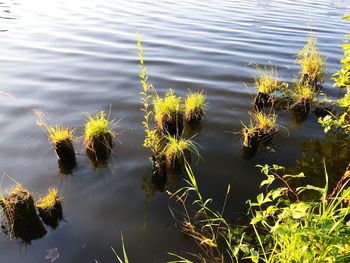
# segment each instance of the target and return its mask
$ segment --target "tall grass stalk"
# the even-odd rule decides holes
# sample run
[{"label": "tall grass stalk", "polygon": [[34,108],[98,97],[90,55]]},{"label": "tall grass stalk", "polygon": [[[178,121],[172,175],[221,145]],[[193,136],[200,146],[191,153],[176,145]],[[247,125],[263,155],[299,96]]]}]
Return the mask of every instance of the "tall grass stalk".
[{"label": "tall grass stalk", "polygon": [[156,129],[152,129],[150,124],[153,113],[151,109],[150,110],[150,105],[152,100],[152,96],[150,94],[151,90],[156,93],[152,86],[148,83],[147,68],[145,65],[144,60],[142,44],[142,40],[141,36],[137,33],[137,42],[139,61],[139,66],[141,71],[139,77],[140,77],[141,89],[140,96],[141,94],[141,101],[142,105],[141,109],[144,113],[144,120],[142,121],[145,131],[145,137],[143,146],[150,149],[155,159],[159,159],[161,150],[162,138],[158,134]]}]

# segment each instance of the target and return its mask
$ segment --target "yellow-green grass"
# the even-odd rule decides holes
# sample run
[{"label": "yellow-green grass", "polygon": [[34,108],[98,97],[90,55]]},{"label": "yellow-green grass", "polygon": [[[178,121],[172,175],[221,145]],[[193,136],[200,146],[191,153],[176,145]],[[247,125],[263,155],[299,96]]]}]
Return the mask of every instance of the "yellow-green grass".
[{"label": "yellow-green grass", "polygon": [[75,129],[67,127],[55,125],[56,126],[47,127],[47,130],[48,136],[50,140],[53,144],[56,144],[65,141],[73,141],[75,137]]},{"label": "yellow-green grass", "polygon": [[199,92],[190,92],[187,96],[187,97],[185,101],[185,119],[188,121],[195,120],[199,120],[203,117],[205,109],[205,103],[206,97],[202,91],[197,91]]},{"label": "yellow-green grass", "polygon": [[256,130],[261,131],[267,131],[265,132],[271,131],[276,129],[276,127],[277,115],[275,114],[269,113],[271,114],[267,114],[261,111],[262,112],[255,112],[251,114],[252,118],[254,122],[254,126]]},{"label": "yellow-green grass", "polygon": [[106,118],[106,114],[103,110],[94,116],[88,115],[88,118],[86,124],[85,123],[84,142],[85,146],[91,150],[94,150],[94,141],[98,138],[103,138],[110,137],[110,138],[114,136],[114,133],[111,127],[111,122]]},{"label": "yellow-green grass", "polygon": [[181,162],[183,161],[185,162],[190,160],[185,159],[187,158],[186,154],[192,152],[194,152],[199,155],[197,148],[194,143],[191,139],[179,138],[176,136],[167,135],[166,138],[167,142],[163,150],[167,164],[169,165],[173,165],[176,160]]},{"label": "yellow-green grass", "polygon": [[256,147],[260,140],[266,140],[266,136],[272,135],[276,131],[277,123],[277,115],[272,113],[268,114],[262,112],[257,112],[251,113],[250,124],[246,125],[242,122],[243,127],[242,132],[243,141],[243,145],[247,147]]},{"label": "yellow-green grass", "polygon": [[61,202],[61,197],[59,197],[58,192],[59,191],[55,188],[49,188],[48,190],[48,194],[45,196],[39,199],[36,203],[37,207],[44,210],[50,210],[54,208],[56,204]]},{"label": "yellow-green grass", "polygon": [[296,102],[301,101],[310,101],[314,99],[316,95],[314,89],[309,85],[301,83],[296,84],[296,85],[292,94]]},{"label": "yellow-green grass", "polygon": [[171,89],[166,93],[166,94],[164,98],[157,97],[153,99],[154,110],[155,120],[160,127],[162,128],[163,124],[162,123],[164,119],[164,117],[170,118],[174,118],[177,114],[182,113],[183,109],[182,105],[181,104],[181,97],[177,97]]},{"label": "yellow-green grass", "polygon": [[275,68],[267,69],[266,68],[262,69],[258,68],[258,74],[259,76],[254,80],[254,84],[260,93],[266,94],[270,94],[279,88],[281,83],[278,79],[278,74]]},{"label": "yellow-green grass", "polygon": [[297,62],[301,67],[301,71],[300,71],[302,79],[303,80],[306,78],[307,81],[315,84],[318,80],[322,84],[324,80],[324,74],[325,60],[320,54],[316,47],[317,41],[314,36],[309,37],[306,45],[298,52],[297,57]]}]

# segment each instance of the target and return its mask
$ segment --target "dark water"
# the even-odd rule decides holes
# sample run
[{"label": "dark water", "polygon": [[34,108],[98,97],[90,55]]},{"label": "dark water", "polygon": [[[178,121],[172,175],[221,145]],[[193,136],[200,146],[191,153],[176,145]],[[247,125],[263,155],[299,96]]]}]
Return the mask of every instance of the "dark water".
[{"label": "dark water", "polygon": [[[208,95],[209,109],[200,134],[195,140],[203,147],[201,153],[205,160],[198,163],[194,169],[204,195],[216,198],[214,206],[219,207],[223,200],[226,186],[232,184],[226,215],[233,221],[245,214],[245,200],[255,196],[261,177],[254,165],[260,163],[277,163],[293,167],[301,157],[306,164],[319,163],[323,155],[335,156],[327,151],[328,144],[337,147],[337,143],[324,143],[322,132],[314,116],[297,125],[289,113],[280,113],[278,122],[289,130],[281,129],[275,137],[271,149],[261,149],[254,158],[248,161],[240,157],[241,140],[229,132],[241,130],[241,121],[247,121],[254,90],[251,86],[255,72],[248,64],[253,62],[262,65],[276,65],[283,81],[293,81],[298,71],[294,55],[303,46],[310,31],[317,37],[320,51],[327,57],[327,72],[332,73],[338,69],[342,51],[340,46],[350,26],[340,19],[349,9],[349,2],[344,0],[332,1],[240,1],[129,1],[7,0],[0,0],[0,90],[10,93],[16,98],[0,95],[0,170],[21,183],[37,195],[43,194],[49,186],[57,186],[64,197],[63,211],[65,219],[56,230],[49,230],[46,236],[25,247],[15,239],[11,240],[4,234],[0,234],[0,262],[50,262],[46,257],[50,249],[60,257],[54,262],[116,262],[110,247],[116,247],[120,251],[120,233],[124,235],[128,253],[132,262],[163,262],[169,259],[167,252],[181,252],[193,249],[193,243],[177,232],[168,209],[168,197],[151,181],[151,167],[146,150],[142,148],[143,137],[142,114],[139,110],[140,106],[136,42],[136,32],[142,33],[145,56],[152,84],[160,91],[172,88],[181,96],[188,90],[206,89]],[[108,111],[111,105],[111,118],[119,120],[117,130],[119,143],[116,147],[109,169],[94,169],[83,154],[78,156],[78,166],[70,176],[60,173],[57,161],[44,133],[36,124],[31,108],[39,108],[46,112],[48,121],[77,127],[78,134],[82,134],[86,113],[95,113],[101,110]],[[341,92],[332,88],[332,84],[328,79],[323,90],[332,97],[340,96]],[[176,175],[168,178],[165,187],[173,191],[180,184]],[[3,193],[13,186],[13,182],[5,176],[1,185]],[[313,152],[308,153],[309,145],[313,145]],[[80,140],[75,147],[81,149]],[[318,155],[315,163],[313,153]],[[346,161],[348,152],[342,156]]]}]

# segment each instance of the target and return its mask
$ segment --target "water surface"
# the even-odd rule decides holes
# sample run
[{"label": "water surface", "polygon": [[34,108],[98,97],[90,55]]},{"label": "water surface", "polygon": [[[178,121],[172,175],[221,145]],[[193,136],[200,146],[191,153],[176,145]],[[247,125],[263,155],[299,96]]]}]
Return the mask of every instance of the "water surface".
[{"label": "water surface", "polygon": [[[178,95],[185,95],[188,90],[205,89],[208,95],[209,109],[201,131],[195,140],[202,146],[201,155],[205,158],[194,167],[203,195],[214,197],[214,207],[220,207],[227,185],[232,184],[226,214],[233,222],[242,217],[246,211],[245,200],[255,197],[261,177],[254,165],[260,163],[277,163],[293,167],[302,156],[312,161],[312,156],[303,154],[310,140],[317,141],[323,140],[323,133],[313,115],[307,121],[297,124],[289,113],[279,114],[279,124],[287,128],[289,133],[282,129],[277,133],[270,149],[261,149],[251,161],[240,158],[241,140],[231,133],[241,130],[241,120],[247,122],[254,90],[251,86],[255,72],[250,63],[277,66],[282,80],[291,82],[296,78],[298,67],[295,63],[295,54],[304,44],[310,31],[317,37],[320,51],[327,59],[327,72],[332,73],[338,69],[342,51],[340,46],[350,26],[340,19],[349,9],[347,0],[295,1],[240,1],[196,1],[192,0],[168,1],[136,1],[116,0],[86,1],[0,0],[0,89],[14,96],[0,96],[0,170],[21,183],[38,196],[44,193],[49,186],[57,186],[64,197],[64,220],[56,230],[51,230],[41,239],[23,247],[18,240],[9,240],[5,234],[0,235],[0,262],[50,262],[45,258],[51,248],[60,255],[56,262],[113,262],[114,257],[110,247],[116,247],[120,252],[120,234],[123,233],[130,258],[133,262],[164,262],[169,259],[167,252],[181,252],[193,249],[193,243],[177,231],[168,209],[168,196],[161,190],[175,190],[182,182],[176,175],[168,178],[165,186],[152,183],[149,153],[142,145],[144,135],[140,107],[136,41],[136,31],[142,35],[145,58],[151,81],[160,93],[172,87]],[[94,169],[83,154],[78,156],[78,166],[71,175],[62,174],[52,149],[44,133],[36,124],[32,111],[33,107],[45,111],[49,123],[58,123],[77,127],[77,133],[82,135],[86,114],[111,109],[111,118],[118,120],[118,141],[109,168]],[[339,97],[343,93],[333,88],[329,78],[323,88],[330,97]],[[5,177],[2,184],[3,193],[11,187],[13,182]],[[81,150],[81,141],[77,141],[76,148]]]}]

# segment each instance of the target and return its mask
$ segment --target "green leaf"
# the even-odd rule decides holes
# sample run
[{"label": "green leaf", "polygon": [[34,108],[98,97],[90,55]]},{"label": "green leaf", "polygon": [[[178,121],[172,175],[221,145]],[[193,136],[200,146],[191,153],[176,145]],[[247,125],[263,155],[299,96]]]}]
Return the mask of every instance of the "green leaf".
[{"label": "green leaf", "polygon": [[299,202],[301,203],[294,203],[290,205],[290,208],[292,216],[295,219],[299,219],[303,218],[307,216],[307,210],[309,209],[309,205],[303,202]]}]

